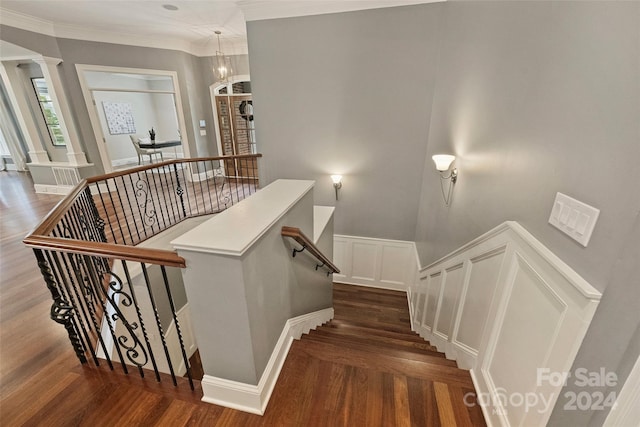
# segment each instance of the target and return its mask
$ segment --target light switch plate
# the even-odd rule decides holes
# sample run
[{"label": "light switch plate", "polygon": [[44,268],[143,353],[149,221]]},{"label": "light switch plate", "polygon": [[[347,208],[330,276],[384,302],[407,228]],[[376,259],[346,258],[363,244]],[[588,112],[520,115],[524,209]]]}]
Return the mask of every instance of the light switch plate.
[{"label": "light switch plate", "polygon": [[206,134],[206,130],[205,129],[201,129],[200,131],[200,135],[203,136],[207,135]]},{"label": "light switch plate", "polygon": [[586,247],[589,241],[600,212],[598,209],[558,192],[554,202],[549,220],[550,223],[563,232]]}]

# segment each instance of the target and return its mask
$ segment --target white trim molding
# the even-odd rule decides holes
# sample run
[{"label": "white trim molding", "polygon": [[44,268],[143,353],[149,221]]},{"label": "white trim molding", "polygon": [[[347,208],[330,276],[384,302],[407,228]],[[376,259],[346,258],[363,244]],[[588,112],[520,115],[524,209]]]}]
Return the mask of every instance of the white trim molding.
[{"label": "white trim molding", "polygon": [[414,277],[418,267],[415,255],[416,251],[414,242],[342,235],[334,235],[334,262],[342,273],[334,275],[334,281],[344,283],[388,289],[405,291],[415,281]]},{"label": "white trim molding", "polygon": [[294,339],[299,339],[302,335],[332,319],[334,314],[333,308],[327,308],[287,320],[258,384],[254,385],[232,381],[208,375],[204,375],[201,383],[204,395],[202,401],[219,405],[259,415],[263,415],[289,350]]},{"label": "white trim molding", "polygon": [[[421,270],[418,283],[412,286],[408,295],[411,312],[412,328],[451,359],[457,360],[459,367],[469,369],[488,425],[546,425],[562,387],[561,382],[540,380],[540,372],[561,373],[569,371],[599,302],[601,294],[516,222],[506,222]],[[517,397],[540,396],[537,406],[517,405]]]},{"label": "white trim molding", "polygon": [[640,426],[640,356],[636,361],[632,370],[621,390],[614,405],[604,423],[602,427],[629,427]]},{"label": "white trim molding", "polygon": [[71,186],[65,186],[45,184],[34,184],[34,189],[36,193],[41,194],[51,194],[66,195],[75,187]]},{"label": "white trim molding", "polygon": [[440,2],[446,0],[371,0],[349,1],[328,1],[324,0],[290,1],[266,0],[243,0],[236,2],[243,12],[246,21],[294,17],[346,12],[371,9],[393,7],[429,3]]}]

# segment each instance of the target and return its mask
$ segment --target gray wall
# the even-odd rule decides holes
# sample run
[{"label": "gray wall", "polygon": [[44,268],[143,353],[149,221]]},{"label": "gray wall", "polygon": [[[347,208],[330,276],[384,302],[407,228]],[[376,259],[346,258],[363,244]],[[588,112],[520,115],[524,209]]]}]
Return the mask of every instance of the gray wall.
[{"label": "gray wall", "polygon": [[[264,154],[260,164],[261,179],[267,183],[279,178],[316,179],[316,204],[336,206],[335,233],[395,239],[413,240],[429,122],[438,43],[438,24],[442,8],[439,3],[428,7],[405,7],[288,19],[248,22],[248,32],[256,129],[259,152]],[[344,175],[339,202],[335,201],[334,191],[329,175],[335,173]]]},{"label": "gray wall", "polygon": [[[516,220],[598,289],[603,290],[618,252],[640,208],[640,196],[637,187],[640,178],[638,137],[640,112],[638,81],[639,39],[638,3],[572,2],[521,2],[515,3],[455,2],[447,5],[429,138],[416,237],[423,265],[434,260],[506,220]],[[601,214],[588,247],[584,248],[547,223],[555,195],[559,191],[601,209]],[[450,208],[444,208],[437,175],[429,156],[439,152],[455,153],[460,158],[456,162],[460,175]]]},{"label": "gray wall", "polygon": [[[248,23],[254,101],[263,177],[268,182],[280,177],[316,179],[316,203],[333,204],[328,173],[343,172],[345,179],[336,213],[336,233],[415,240],[423,266],[507,220],[516,220],[605,295],[574,365],[591,369],[602,366],[616,370],[621,386],[628,374],[629,362],[638,355],[637,251],[640,241],[629,237],[640,212],[640,142],[640,2],[451,2],[398,8]],[[558,190],[602,210],[589,246],[584,248],[546,223]],[[440,152],[456,153],[460,176],[450,208],[445,208],[431,155]],[[585,420],[598,424],[607,412],[562,411],[562,400],[551,421],[557,425],[583,425]]]}]

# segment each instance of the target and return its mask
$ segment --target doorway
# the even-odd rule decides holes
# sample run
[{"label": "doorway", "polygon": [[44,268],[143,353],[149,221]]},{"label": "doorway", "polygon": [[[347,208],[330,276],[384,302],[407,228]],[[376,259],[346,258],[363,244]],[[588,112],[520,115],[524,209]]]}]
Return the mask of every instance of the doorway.
[{"label": "doorway", "polygon": [[171,143],[171,148],[163,148],[163,157],[172,158],[189,157],[189,150],[177,81],[177,73],[168,71],[128,69],[123,68],[82,65],[77,65],[82,88],[105,172],[138,166],[140,160],[134,141],[143,141],[152,129],[155,133],[155,140],[164,143]]},{"label": "doorway", "polygon": [[[212,89],[213,94],[216,129],[218,138],[218,150],[221,155],[257,154],[253,103],[251,93],[251,85],[249,79],[236,79],[236,81],[220,85]],[[245,168],[240,163],[237,167],[230,165],[231,170],[225,172],[230,175],[252,176],[256,171]]]}]

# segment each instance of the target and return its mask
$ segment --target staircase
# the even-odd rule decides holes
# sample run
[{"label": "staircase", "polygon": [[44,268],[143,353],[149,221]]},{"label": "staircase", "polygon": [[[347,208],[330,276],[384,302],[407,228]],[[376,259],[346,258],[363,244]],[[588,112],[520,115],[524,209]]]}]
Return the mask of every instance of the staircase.
[{"label": "staircase", "polygon": [[411,330],[406,294],[402,292],[339,284],[334,284],[334,319],[305,335],[298,341],[294,341],[265,417],[280,412],[279,395],[286,388],[291,399],[291,388],[295,387],[296,405],[307,406],[307,411],[297,411],[297,425],[323,425],[330,419],[330,425],[371,425],[396,426],[405,425],[486,426],[480,407],[475,404],[474,388],[468,371],[458,369],[455,361],[450,360]]}]

